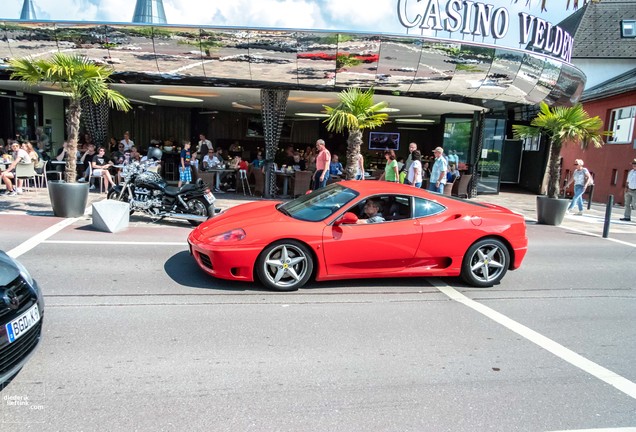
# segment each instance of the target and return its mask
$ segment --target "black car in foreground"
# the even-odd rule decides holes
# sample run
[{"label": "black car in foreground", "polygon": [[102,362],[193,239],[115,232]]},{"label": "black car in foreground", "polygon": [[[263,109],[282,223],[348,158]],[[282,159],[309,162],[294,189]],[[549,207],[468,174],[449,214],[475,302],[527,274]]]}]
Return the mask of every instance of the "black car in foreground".
[{"label": "black car in foreground", "polygon": [[34,352],[40,340],[43,317],[43,299],[39,287],[22,264],[0,250],[0,390],[17,375],[28,359]]}]

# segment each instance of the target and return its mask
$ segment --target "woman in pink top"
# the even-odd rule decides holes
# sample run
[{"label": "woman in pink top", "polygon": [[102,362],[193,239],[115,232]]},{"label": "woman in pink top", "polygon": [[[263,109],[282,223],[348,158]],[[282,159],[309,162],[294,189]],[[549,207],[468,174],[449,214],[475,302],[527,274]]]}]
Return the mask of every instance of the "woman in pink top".
[{"label": "woman in pink top", "polygon": [[318,189],[326,186],[327,181],[329,178],[329,166],[331,159],[331,154],[326,148],[324,140],[320,139],[316,141],[316,146],[318,153],[316,160],[316,170],[313,176],[313,190]]}]

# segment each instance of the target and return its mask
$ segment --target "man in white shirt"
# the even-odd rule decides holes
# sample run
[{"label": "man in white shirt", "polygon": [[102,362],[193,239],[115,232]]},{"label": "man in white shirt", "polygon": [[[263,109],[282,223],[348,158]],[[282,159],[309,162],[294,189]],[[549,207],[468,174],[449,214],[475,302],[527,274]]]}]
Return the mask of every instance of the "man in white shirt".
[{"label": "man in white shirt", "polygon": [[119,142],[124,145],[124,150],[122,151],[129,151],[134,145],[134,141],[131,140],[129,136],[129,132],[127,130],[124,134],[124,138]]},{"label": "man in white shirt", "polygon": [[204,170],[215,167],[215,166],[219,165],[220,162],[218,158],[214,152],[212,148],[210,148],[207,153],[203,158],[202,165]]},{"label": "man in white shirt", "polygon": [[16,178],[15,170],[18,163],[22,163],[27,164],[31,163],[31,159],[27,152],[23,150],[18,142],[13,142],[12,146],[13,154],[13,160],[7,170],[1,173],[0,177],[5,184],[8,196],[14,196],[22,193],[22,179],[17,179],[17,187],[14,188],[11,180]]},{"label": "man in white shirt", "polygon": [[632,169],[628,172],[627,179],[625,187],[624,202],[625,208],[624,213],[624,217],[619,220],[624,221],[631,221],[631,215],[632,205],[636,204],[636,158],[632,162]]}]

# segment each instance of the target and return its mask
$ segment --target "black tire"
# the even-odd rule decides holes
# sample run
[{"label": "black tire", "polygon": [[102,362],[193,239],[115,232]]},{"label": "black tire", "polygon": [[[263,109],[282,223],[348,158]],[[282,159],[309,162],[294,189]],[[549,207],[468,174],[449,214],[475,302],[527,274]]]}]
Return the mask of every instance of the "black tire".
[{"label": "black tire", "polygon": [[506,273],[510,263],[510,254],[507,247],[499,240],[492,238],[486,238],[476,242],[469,248],[464,257],[462,265],[461,278],[470,285],[477,287],[491,287],[495,284],[499,283]]},{"label": "black tire", "polygon": [[259,280],[268,288],[278,291],[294,291],[301,287],[308,281],[312,274],[314,266],[312,254],[308,247],[300,242],[293,240],[283,240],[270,245],[263,250],[256,261],[256,272]]},{"label": "black tire", "polygon": [[[107,195],[107,199],[120,200],[118,201],[129,203],[130,201],[127,192],[124,192],[120,199],[119,194],[119,193],[115,190],[111,188]],[[128,214],[131,215],[135,212],[131,209]]]},{"label": "black tire", "polygon": [[[199,198],[190,198],[186,203],[188,207],[188,213],[193,214],[199,216],[206,216],[208,219],[214,215],[214,213],[210,211],[208,204]],[[192,220],[188,220],[192,226],[198,226],[203,222]]]}]

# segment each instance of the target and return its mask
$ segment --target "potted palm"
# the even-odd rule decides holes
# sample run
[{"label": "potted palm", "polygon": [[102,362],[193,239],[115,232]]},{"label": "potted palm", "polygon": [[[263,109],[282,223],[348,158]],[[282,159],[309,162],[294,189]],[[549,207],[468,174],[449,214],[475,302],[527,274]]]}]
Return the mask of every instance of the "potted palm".
[{"label": "potted palm", "polygon": [[111,75],[114,71],[110,67],[98,65],[88,58],[78,55],[70,55],[62,53],[57,53],[48,59],[23,58],[10,60],[11,79],[21,80],[30,85],[45,83],[55,86],[65,93],[70,100],[67,113],[67,131],[68,145],[66,155],[65,182],[49,182],[49,193],[54,214],[60,217],[75,217],[83,215],[87,200],[89,183],[76,183],[77,172],[76,166],[77,141],[79,132],[81,113],[81,101],[85,98],[97,104],[105,100],[113,107],[127,112],[131,107],[127,99],[117,91],[109,88],[108,84]]},{"label": "potted palm", "polygon": [[362,142],[362,130],[382,126],[387,120],[388,114],[381,112],[388,105],[384,102],[374,103],[374,90],[371,88],[365,91],[355,88],[348,88],[339,94],[340,103],[335,107],[324,106],[328,116],[325,120],[327,131],[339,133],[348,130],[345,178],[349,180],[355,177],[356,168]]},{"label": "potted palm", "polygon": [[533,138],[543,135],[548,139],[549,145],[547,196],[537,196],[537,213],[538,223],[553,225],[561,225],[568,205],[568,200],[559,199],[560,163],[560,154],[562,146],[568,143],[578,143],[585,149],[590,143],[597,147],[602,147],[602,136],[608,134],[601,132],[603,123],[599,116],[590,117],[580,104],[570,107],[555,107],[551,108],[545,103],[541,101],[539,114],[532,120],[530,125],[513,125],[514,137],[520,139]]}]

